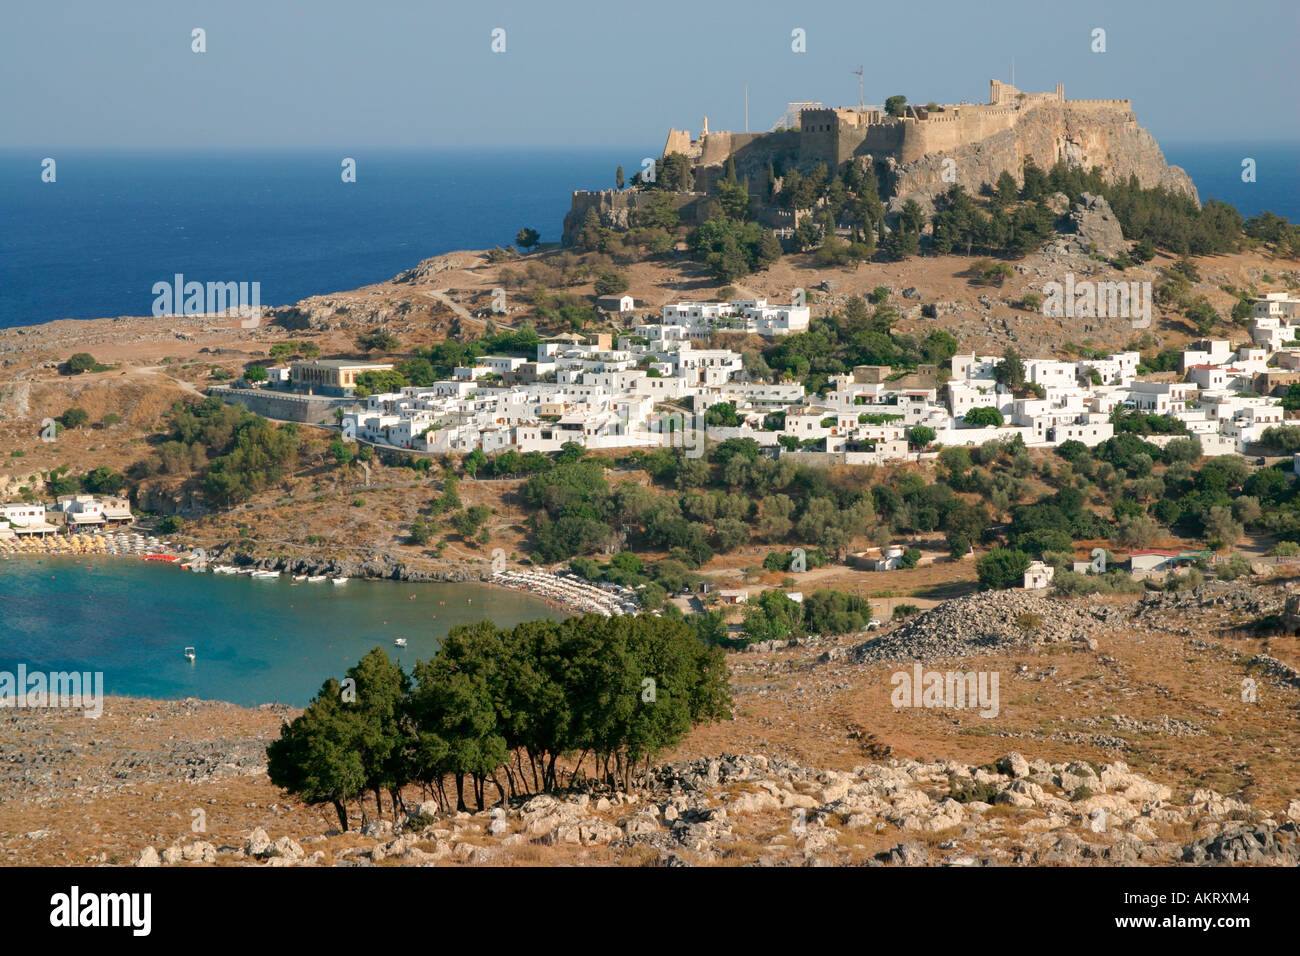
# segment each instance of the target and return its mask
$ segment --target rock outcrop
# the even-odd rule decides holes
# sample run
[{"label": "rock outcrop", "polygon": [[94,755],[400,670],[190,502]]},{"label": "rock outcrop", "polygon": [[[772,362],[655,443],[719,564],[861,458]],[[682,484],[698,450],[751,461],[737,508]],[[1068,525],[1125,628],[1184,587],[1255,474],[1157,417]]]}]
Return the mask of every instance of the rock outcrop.
[{"label": "rock outcrop", "polygon": [[1207,789],[1179,802],[1170,788],[1131,771],[1125,763],[1047,762],[1009,753],[990,766],[970,766],[951,761],[897,761],[859,766],[849,771],[820,770],[765,756],[726,754],[655,767],[635,793],[595,791],[537,795],[481,812],[441,812],[435,802],[422,803],[397,823],[373,822],[348,844],[308,854],[301,844],[319,843],[330,835],[271,839],[256,827],[238,847],[179,840],[159,853],[149,846],[140,851],[135,866],[176,866],[230,862],[261,866],[509,864],[522,848],[540,863],[551,853],[599,854],[599,861],[684,866],[732,861],[761,865],[976,866],[1053,864],[1098,865],[1119,863],[1295,865],[1300,859],[1300,828],[1286,813],[1271,814]]}]

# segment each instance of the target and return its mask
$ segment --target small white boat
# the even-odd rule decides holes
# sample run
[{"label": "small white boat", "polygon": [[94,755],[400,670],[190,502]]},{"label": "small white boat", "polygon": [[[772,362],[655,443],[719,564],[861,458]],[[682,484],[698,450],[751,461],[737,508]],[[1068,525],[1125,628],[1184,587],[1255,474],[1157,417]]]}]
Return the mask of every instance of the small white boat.
[{"label": "small white boat", "polygon": [[195,648],[191,646],[187,646],[184,650],[184,656],[192,663],[196,660]]},{"label": "small white boat", "polygon": [[323,582],[327,580],[327,575],[312,575],[307,577],[307,581],[310,583],[318,583]]},{"label": "small white boat", "polygon": [[278,578],[281,572],[277,570],[254,570],[251,576],[258,579],[267,579]]},{"label": "small white boat", "polygon": [[394,645],[400,647],[407,647],[407,640],[404,638],[396,638],[394,641]]},{"label": "small white boat", "polygon": [[339,576],[331,579],[334,585],[342,585],[347,583],[349,579],[345,576]]},{"label": "small white boat", "polygon": [[239,573],[239,569],[233,566],[223,565],[216,565],[212,567],[212,572],[219,574],[235,574]]},{"label": "small white boat", "polygon": [[296,574],[291,577],[295,581],[307,581],[307,575],[303,574]]}]

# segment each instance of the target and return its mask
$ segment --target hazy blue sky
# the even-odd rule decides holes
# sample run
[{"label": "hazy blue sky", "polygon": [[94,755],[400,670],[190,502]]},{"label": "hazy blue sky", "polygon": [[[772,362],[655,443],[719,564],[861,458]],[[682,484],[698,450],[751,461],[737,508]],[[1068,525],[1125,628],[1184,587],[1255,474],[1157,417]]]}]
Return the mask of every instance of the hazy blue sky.
[{"label": "hazy blue sky", "polygon": [[[1297,0],[1026,2],[797,2],[688,0],[525,2],[270,0],[107,2],[100,0],[14,1],[0,11],[0,145],[44,150],[59,147],[433,147],[582,144],[660,148],[669,125],[697,130],[704,114],[714,129],[744,129],[744,86],[750,87],[750,129],[767,129],[792,99],[847,105],[857,102],[856,67],[863,64],[866,103],[900,92],[916,102],[986,101],[990,76],[1008,81],[1014,56],[1017,87],[1036,92],[1064,82],[1067,98],[1131,97],[1140,121],[1163,140],[1299,139],[1295,58],[1300,16]],[[191,53],[191,28],[207,29],[207,53]],[[491,30],[506,29],[506,53],[491,53]],[[1107,53],[1090,51],[1094,27],[1106,29]],[[807,52],[791,52],[791,30],[806,30]]]}]

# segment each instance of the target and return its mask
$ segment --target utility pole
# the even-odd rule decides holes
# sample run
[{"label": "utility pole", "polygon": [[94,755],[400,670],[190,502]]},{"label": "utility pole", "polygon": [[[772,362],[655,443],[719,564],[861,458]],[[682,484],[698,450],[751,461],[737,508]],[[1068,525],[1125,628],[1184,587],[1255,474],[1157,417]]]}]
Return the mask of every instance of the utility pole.
[{"label": "utility pole", "polygon": [[858,76],[859,89],[859,112],[863,112],[863,67],[860,65],[859,69],[855,71],[850,72]]}]

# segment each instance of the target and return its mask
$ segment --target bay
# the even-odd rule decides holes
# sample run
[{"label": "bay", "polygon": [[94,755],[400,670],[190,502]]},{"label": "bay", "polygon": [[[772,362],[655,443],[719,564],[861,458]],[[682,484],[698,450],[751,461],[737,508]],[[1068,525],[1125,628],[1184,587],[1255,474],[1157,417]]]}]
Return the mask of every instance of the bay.
[{"label": "bay", "polygon": [[[177,567],[126,558],[23,557],[0,561],[0,671],[15,673],[20,662],[30,671],[102,671],[107,694],[170,699],[192,697],[227,701],[247,706],[273,702],[299,706],[306,704],[328,677],[338,678],[376,645],[409,670],[417,659],[430,659],[451,627],[488,618],[502,627],[537,618],[559,619],[567,615],[532,596],[482,584],[445,584],[352,580],[345,584],[292,582],[288,574],[274,580],[255,580],[245,576],[187,572]],[[194,663],[183,656],[186,645],[197,649]],[[392,644],[400,636],[409,642],[403,649]]]}]

